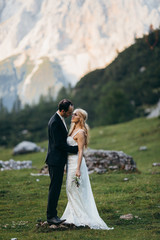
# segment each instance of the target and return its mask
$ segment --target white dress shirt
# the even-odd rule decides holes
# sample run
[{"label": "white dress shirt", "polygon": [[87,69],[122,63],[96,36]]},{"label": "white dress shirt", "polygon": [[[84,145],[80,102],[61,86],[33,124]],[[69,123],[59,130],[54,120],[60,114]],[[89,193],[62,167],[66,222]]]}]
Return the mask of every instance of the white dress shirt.
[{"label": "white dress shirt", "polygon": [[68,131],[64,118],[60,115],[58,111],[56,113],[58,114],[62,121],[67,131],[68,133]]}]

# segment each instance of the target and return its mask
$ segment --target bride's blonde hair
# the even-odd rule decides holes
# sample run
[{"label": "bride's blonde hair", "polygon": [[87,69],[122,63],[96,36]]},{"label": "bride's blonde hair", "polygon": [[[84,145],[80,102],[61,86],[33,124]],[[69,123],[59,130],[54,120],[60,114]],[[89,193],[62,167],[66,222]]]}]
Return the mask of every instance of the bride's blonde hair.
[{"label": "bride's blonde hair", "polygon": [[[76,112],[80,118],[80,125],[82,130],[83,128],[85,135],[85,147],[87,148],[89,140],[89,127],[87,123],[86,122],[87,118],[88,120],[88,113],[84,110],[80,108],[78,108],[74,110],[74,114]],[[76,125],[75,123],[71,123],[71,126],[69,132],[69,137],[73,132],[74,130]]]}]

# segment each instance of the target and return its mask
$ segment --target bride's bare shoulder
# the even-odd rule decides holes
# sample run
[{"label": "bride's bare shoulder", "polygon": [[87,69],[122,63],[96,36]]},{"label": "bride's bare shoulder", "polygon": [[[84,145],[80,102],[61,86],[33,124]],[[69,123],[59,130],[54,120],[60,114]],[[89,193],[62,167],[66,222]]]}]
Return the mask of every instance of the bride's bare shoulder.
[{"label": "bride's bare shoulder", "polygon": [[75,138],[76,136],[79,140],[83,140],[85,137],[85,131],[83,129],[79,129],[81,130],[76,134]]},{"label": "bride's bare shoulder", "polygon": [[72,135],[74,139],[79,139],[80,140],[84,138],[85,134],[84,130],[82,129],[80,129],[77,131]]}]

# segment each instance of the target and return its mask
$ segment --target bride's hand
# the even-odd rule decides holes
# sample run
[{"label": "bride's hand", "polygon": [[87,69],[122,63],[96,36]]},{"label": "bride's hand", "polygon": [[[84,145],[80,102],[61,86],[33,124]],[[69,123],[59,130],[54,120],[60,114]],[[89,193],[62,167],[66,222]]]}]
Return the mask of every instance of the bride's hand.
[{"label": "bride's hand", "polygon": [[77,169],[76,172],[76,176],[79,177],[81,176],[80,170]]}]

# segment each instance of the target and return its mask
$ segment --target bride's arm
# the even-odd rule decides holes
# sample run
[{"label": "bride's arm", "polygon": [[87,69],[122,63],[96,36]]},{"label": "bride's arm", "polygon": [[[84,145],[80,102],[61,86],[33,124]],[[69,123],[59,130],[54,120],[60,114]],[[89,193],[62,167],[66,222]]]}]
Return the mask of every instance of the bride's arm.
[{"label": "bride's arm", "polygon": [[76,172],[76,176],[79,177],[80,177],[81,173],[80,174],[80,169],[83,155],[83,151],[85,143],[85,137],[83,132],[79,132],[77,135],[78,150],[78,160]]}]

